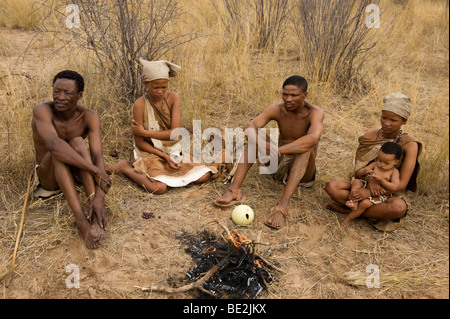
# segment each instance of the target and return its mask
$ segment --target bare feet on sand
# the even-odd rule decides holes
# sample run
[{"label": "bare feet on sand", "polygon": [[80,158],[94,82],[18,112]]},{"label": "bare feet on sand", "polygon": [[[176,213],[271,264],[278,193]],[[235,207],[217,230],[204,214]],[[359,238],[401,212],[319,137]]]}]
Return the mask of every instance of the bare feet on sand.
[{"label": "bare feet on sand", "polygon": [[265,222],[265,225],[275,229],[279,229],[283,227],[285,223],[285,220],[287,216],[287,210],[285,209],[281,209],[277,206],[276,206],[271,209],[271,210]]},{"label": "bare feet on sand", "polygon": [[106,233],[98,224],[94,219],[91,225],[86,219],[86,221],[79,229],[84,240],[87,248],[90,249],[95,249],[97,248],[99,243],[106,238]]},{"label": "bare feet on sand", "polygon": [[241,190],[239,189],[231,189],[231,188],[221,197],[217,198],[214,202],[215,205],[221,207],[229,207],[233,205],[237,205],[242,203],[244,202],[246,198],[242,194]]}]

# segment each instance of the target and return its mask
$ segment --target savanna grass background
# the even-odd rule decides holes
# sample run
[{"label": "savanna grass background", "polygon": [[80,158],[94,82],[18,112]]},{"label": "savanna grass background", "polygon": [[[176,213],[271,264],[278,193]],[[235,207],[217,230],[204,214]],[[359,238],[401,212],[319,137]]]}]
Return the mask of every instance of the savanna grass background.
[{"label": "savanna grass background", "polygon": [[[262,225],[264,216],[281,195],[282,187],[252,170],[243,187],[257,215],[254,225],[242,231],[273,245],[260,249],[284,271],[265,297],[272,298],[448,298],[449,92],[449,3],[443,0],[375,1],[381,9],[381,29],[361,29],[359,46],[353,53],[336,41],[336,37],[344,42],[347,30],[336,31],[323,10],[318,8],[313,20],[303,15],[302,6],[322,1],[268,1],[272,7],[261,7],[261,1],[241,1],[238,7],[234,1],[166,1],[166,8],[172,9],[163,32],[154,36],[153,48],[161,44],[161,38],[174,40],[159,51],[136,51],[136,56],[128,55],[132,69],[121,75],[111,52],[84,29],[66,29],[65,1],[20,1],[0,0],[0,272],[0,276],[8,272],[26,192],[27,181],[35,165],[30,123],[32,106],[51,98],[51,79],[61,69],[76,69],[84,76],[87,84],[82,104],[100,112],[106,165],[130,157],[132,148],[130,125],[133,99],[142,92],[134,59],[139,57],[171,60],[183,67],[179,76],[171,81],[171,88],[182,96],[182,125],[192,131],[192,120],[202,120],[202,127],[233,128],[242,127],[267,106],[280,100],[281,86],[287,76],[295,74],[304,75],[309,81],[309,101],[326,112],[325,128],[318,156],[319,178],[313,190],[301,191],[290,201],[291,218],[285,230],[273,232]],[[3,298],[20,298],[100,297],[109,298],[164,298],[169,296],[141,293],[132,287],[135,278],[142,286],[158,280],[164,282],[187,269],[189,264],[173,234],[182,230],[196,232],[215,225],[216,219],[229,221],[229,212],[218,210],[210,204],[227,187],[217,182],[172,191],[160,197],[147,194],[122,177],[113,176],[113,186],[107,198],[110,221],[109,239],[99,251],[87,253],[78,238],[70,212],[62,197],[46,201],[32,201],[28,209],[12,286],[6,290],[3,282]],[[415,109],[403,130],[423,143],[418,193],[412,194],[413,209],[404,228],[390,234],[378,233],[363,220],[347,231],[340,227],[340,216],[326,211],[324,206],[328,199],[322,188],[328,180],[346,177],[351,168],[358,137],[368,130],[379,126],[379,117],[384,95],[399,90],[411,97]],[[89,287],[76,291],[64,288],[64,267],[74,255],[86,263],[90,274],[82,277]],[[386,270],[381,289],[369,291],[342,274],[357,274],[372,262]],[[142,225],[141,213],[149,209],[168,217],[157,226]],[[304,42],[321,39],[322,50],[313,55]],[[122,264],[126,250],[143,254],[127,266]],[[337,11],[345,8],[340,1],[332,1],[326,8]],[[107,279],[99,274],[98,263],[102,263],[110,275]],[[351,20],[349,26],[359,23],[363,26],[368,15],[362,10],[362,21]],[[182,253],[167,254],[168,244],[172,244]],[[279,6],[276,19],[270,9],[283,2],[287,7]],[[340,18],[359,11],[357,5]],[[148,243],[148,236],[163,243]],[[137,276],[133,267],[146,270]],[[313,23],[317,28],[313,32],[306,23]],[[131,1],[145,5],[153,1]],[[339,61],[340,53],[350,58]],[[89,1],[73,1],[83,6]],[[191,293],[176,297],[192,298]]]}]

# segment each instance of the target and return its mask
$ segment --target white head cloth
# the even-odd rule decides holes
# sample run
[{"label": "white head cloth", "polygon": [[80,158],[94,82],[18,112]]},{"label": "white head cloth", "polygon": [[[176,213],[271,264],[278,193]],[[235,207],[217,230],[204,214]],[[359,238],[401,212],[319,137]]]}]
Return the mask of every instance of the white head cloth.
[{"label": "white head cloth", "polygon": [[163,60],[159,61],[147,61],[141,58],[140,62],[143,68],[143,74],[144,82],[150,82],[156,80],[165,79],[169,80],[170,77],[175,77],[181,69],[179,66],[168,61]]},{"label": "white head cloth", "polygon": [[392,93],[386,96],[384,100],[383,111],[389,111],[394,113],[407,120],[411,114],[412,108],[412,104],[411,99],[407,96],[400,92]]}]

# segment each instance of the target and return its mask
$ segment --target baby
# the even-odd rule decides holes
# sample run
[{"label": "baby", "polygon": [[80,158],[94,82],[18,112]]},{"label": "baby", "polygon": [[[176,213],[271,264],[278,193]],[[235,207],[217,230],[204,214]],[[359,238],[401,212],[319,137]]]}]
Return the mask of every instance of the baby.
[{"label": "baby", "polygon": [[[367,166],[355,172],[355,179],[352,184],[352,191],[359,188],[365,188],[367,185],[365,178],[370,175],[374,179],[384,188],[389,191],[395,191],[400,181],[399,171],[395,167],[400,161],[402,154],[402,148],[397,144],[392,142],[388,142],[383,144],[379,152],[377,160],[371,163]],[[346,206],[352,209],[342,223],[343,226],[348,226],[352,220],[360,216],[370,207],[388,200],[388,196],[381,195],[376,197],[370,197],[359,202],[356,202],[350,199],[346,202]]]}]

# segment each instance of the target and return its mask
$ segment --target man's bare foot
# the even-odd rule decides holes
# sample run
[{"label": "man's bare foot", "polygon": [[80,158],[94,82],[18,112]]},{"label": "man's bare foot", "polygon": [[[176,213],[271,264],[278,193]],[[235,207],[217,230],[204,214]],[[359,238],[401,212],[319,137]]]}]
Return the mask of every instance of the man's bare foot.
[{"label": "man's bare foot", "polygon": [[90,249],[95,249],[97,246],[97,242],[92,236],[90,232],[91,225],[90,224],[87,220],[86,221],[81,223],[82,224],[77,223],[77,226],[79,230],[87,248]]},{"label": "man's bare foot", "polygon": [[279,229],[284,226],[285,221],[287,214],[287,210],[285,209],[281,209],[277,206],[276,206],[271,209],[270,213],[265,222],[265,226],[266,225],[272,228]]},{"label": "man's bare foot", "polygon": [[125,168],[129,166],[127,161],[126,160],[122,160],[117,163],[113,165],[106,167],[106,173],[110,175],[114,173],[121,173]]},{"label": "man's bare foot", "polygon": [[245,201],[246,197],[242,195],[242,193],[240,189],[230,189],[221,197],[217,198],[214,202],[215,205],[221,207],[231,207],[229,206],[240,204]]},{"label": "man's bare foot", "polygon": [[90,249],[95,249],[99,246],[97,245],[106,238],[106,232],[99,226],[97,222],[94,222],[90,227],[88,232],[86,236],[85,237],[85,243],[87,248]]},{"label": "man's bare foot", "polygon": [[91,226],[89,232],[90,235],[92,239],[98,243],[102,241],[106,238],[106,233],[104,229],[96,222],[94,222]]},{"label": "man's bare foot", "polygon": [[95,220],[92,222],[92,226],[87,220],[78,226],[79,230],[81,233],[81,235],[85,242],[86,247],[89,249],[95,249],[97,248],[99,243],[106,238],[106,233],[99,225]]},{"label": "man's bare foot", "polygon": [[350,213],[351,211],[351,209],[345,206],[343,206],[333,202],[331,202],[325,205],[326,210],[327,209],[335,211],[339,213],[346,214]]}]

